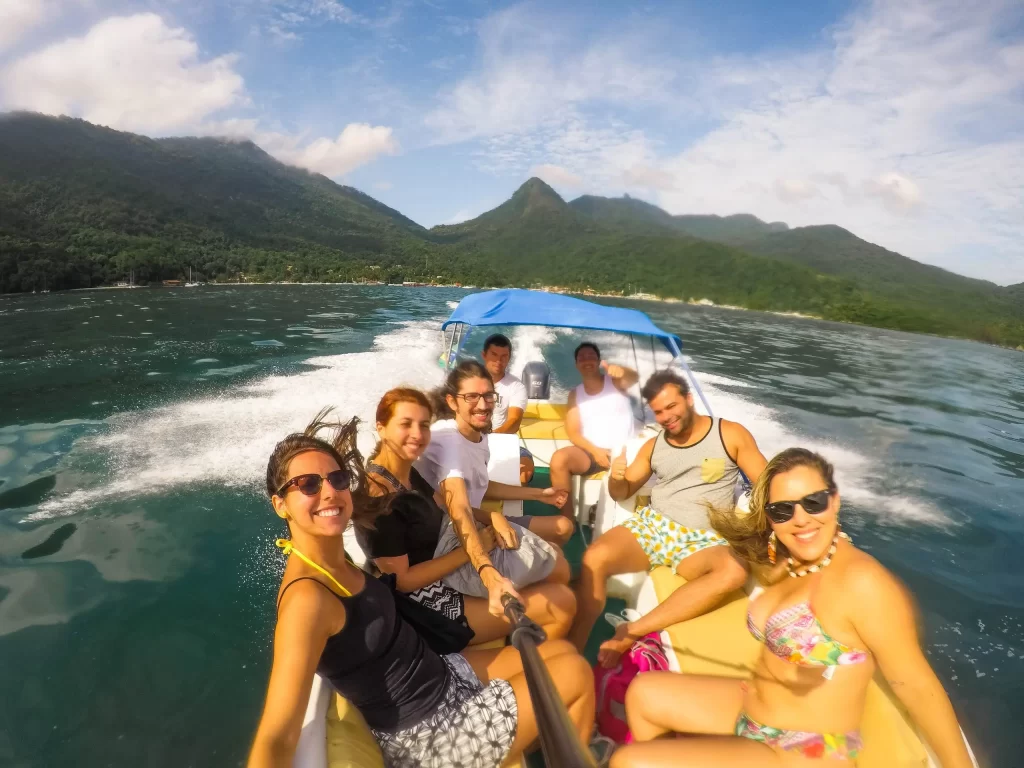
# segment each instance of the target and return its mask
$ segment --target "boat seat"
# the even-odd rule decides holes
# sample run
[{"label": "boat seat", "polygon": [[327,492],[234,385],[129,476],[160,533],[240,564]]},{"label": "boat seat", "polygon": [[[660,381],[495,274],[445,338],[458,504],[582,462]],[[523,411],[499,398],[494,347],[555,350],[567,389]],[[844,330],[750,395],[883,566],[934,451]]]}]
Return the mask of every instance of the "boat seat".
[{"label": "boat seat", "polygon": [[563,403],[552,403],[545,401],[529,400],[522,419],[518,435],[523,439],[560,440],[568,441],[568,436],[565,429],[564,421],[567,410],[567,405]]},{"label": "boat seat", "polygon": [[[663,643],[673,651],[670,658],[674,670],[689,674],[704,674],[738,678],[750,678],[762,648],[746,629],[746,613],[749,601],[745,592],[737,591],[720,608],[697,618],[670,626],[662,635]],[[906,712],[892,694],[880,673],[876,673],[874,680],[869,684],[861,730],[865,747],[857,761],[858,768],[928,768],[929,757]],[[658,567],[651,572],[650,579],[658,603],[664,601],[673,591],[687,582],[666,567]],[[638,603],[638,609],[645,614],[652,608],[650,594],[645,594]]]},{"label": "boat seat", "polygon": [[569,441],[568,435],[563,421],[529,419],[524,417],[520,425],[518,436],[524,439],[551,440]]},{"label": "boat seat", "polygon": [[359,711],[340,695],[333,692],[327,714],[326,740],[327,744],[327,757],[326,768],[384,768],[384,761],[377,743]]},{"label": "boat seat", "polygon": [[564,421],[568,408],[567,404],[563,403],[554,403],[538,400],[529,400],[523,417],[524,419],[545,420]]}]

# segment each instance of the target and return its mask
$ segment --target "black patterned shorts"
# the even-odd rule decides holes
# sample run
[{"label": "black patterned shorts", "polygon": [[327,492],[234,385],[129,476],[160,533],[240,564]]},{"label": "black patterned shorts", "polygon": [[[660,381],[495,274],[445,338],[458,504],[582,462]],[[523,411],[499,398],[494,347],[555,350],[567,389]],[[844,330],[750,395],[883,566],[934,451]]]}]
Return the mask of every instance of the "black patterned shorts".
[{"label": "black patterned shorts", "polygon": [[450,672],[448,686],[439,708],[434,714],[415,726],[393,733],[374,730],[374,735],[380,746],[387,768],[498,768],[505,759],[515,738],[517,723],[517,704],[511,684],[505,680],[493,680],[485,686],[479,679],[466,659],[459,654],[443,656]]},{"label": "black patterned shorts", "polygon": [[445,585],[442,581],[438,581],[410,593],[409,597],[416,602],[444,615],[450,619],[469,627],[468,622],[465,616],[465,606],[463,594]]}]

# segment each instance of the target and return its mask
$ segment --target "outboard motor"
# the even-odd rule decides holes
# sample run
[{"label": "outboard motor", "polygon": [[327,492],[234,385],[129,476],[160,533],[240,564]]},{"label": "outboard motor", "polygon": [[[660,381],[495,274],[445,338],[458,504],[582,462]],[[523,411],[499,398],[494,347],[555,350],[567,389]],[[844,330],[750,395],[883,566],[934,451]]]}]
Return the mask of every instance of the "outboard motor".
[{"label": "outboard motor", "polygon": [[541,361],[530,361],[523,367],[522,380],[529,399],[542,400],[548,400],[550,396],[550,370],[548,365]]}]

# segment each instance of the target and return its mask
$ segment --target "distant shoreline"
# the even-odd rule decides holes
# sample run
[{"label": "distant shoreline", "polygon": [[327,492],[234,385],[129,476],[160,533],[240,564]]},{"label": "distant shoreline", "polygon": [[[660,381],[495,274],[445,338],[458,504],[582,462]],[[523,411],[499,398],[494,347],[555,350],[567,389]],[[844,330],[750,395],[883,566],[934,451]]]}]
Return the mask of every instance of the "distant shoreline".
[{"label": "distant shoreline", "polygon": [[[662,297],[647,293],[630,294],[608,293],[588,291],[580,292],[559,286],[545,286],[539,289],[531,288],[526,289],[558,294],[570,295],[588,298],[610,298],[671,304],[686,304],[692,306],[703,306],[744,311],[763,311],[770,314],[801,319],[826,320],[819,316],[801,313],[769,310],[755,310],[737,305],[718,304],[706,298],[685,300],[674,297]],[[207,286],[287,285],[302,286],[327,285],[342,285],[370,287],[459,289],[468,290],[497,290],[493,287],[464,286],[457,284],[424,284],[366,283],[339,281],[306,281],[302,282],[288,281],[265,282],[255,281],[233,282],[221,282],[199,283],[196,287]],[[161,285],[146,285],[144,286],[97,286],[86,288],[68,289],[73,292],[105,290],[131,290],[143,288],[172,289],[191,287],[182,285],[167,286]]]},{"label": "distant shoreline", "polygon": [[[963,337],[916,331],[910,331],[825,318],[805,313],[755,309],[736,305],[718,304],[706,298],[685,300],[674,297],[660,297],[653,294],[643,293],[629,295],[597,292],[578,292],[559,286],[544,286],[526,289],[577,296],[583,298],[608,298],[671,304],[675,304],[752,312],[761,312],[777,316],[805,320],[815,320],[902,333],[974,342],[1011,351],[1024,352],[1024,345],[1014,347]],[[454,284],[417,284],[411,285],[384,283],[369,283],[342,281],[316,281],[304,282],[282,281],[273,282],[246,281],[242,282],[219,282],[201,283],[195,287],[214,286],[262,286],[271,285],[294,286],[316,286],[339,285],[370,287],[413,288],[455,288],[465,290],[492,290],[496,288],[483,286],[466,286]],[[147,289],[185,289],[184,285],[167,286],[161,285],[146,285],[142,286],[95,286],[87,288],[68,289],[69,292]],[[21,292],[1,295],[8,296],[37,295]]]}]

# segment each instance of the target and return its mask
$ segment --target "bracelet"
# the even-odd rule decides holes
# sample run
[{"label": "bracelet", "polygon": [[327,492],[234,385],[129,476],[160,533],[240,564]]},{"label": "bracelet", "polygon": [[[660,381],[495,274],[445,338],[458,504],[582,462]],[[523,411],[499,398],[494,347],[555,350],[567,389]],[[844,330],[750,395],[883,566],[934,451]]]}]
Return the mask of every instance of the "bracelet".
[{"label": "bracelet", "polygon": [[486,563],[477,568],[478,576],[482,576],[481,571],[486,568],[491,568],[498,572],[500,577],[500,571],[496,570],[498,569],[490,563]]}]

